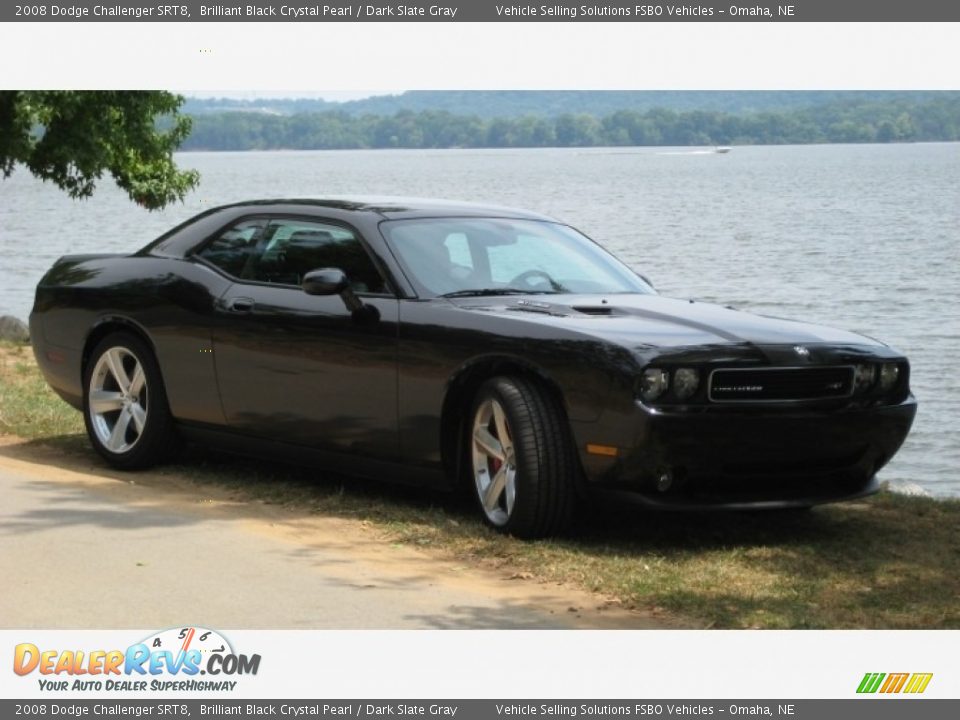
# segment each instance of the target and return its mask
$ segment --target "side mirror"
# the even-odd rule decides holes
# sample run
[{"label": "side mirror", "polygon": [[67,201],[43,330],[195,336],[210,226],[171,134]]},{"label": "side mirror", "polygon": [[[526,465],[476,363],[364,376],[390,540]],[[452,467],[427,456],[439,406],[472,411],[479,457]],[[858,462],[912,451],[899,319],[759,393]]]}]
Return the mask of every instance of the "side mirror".
[{"label": "side mirror", "polygon": [[346,274],[340,268],[323,268],[310,271],[304,275],[301,285],[302,289],[306,294],[318,296],[326,296],[338,294],[356,322],[374,322],[379,320],[379,312],[375,307],[364,304],[355,294],[350,286],[350,282]]},{"label": "side mirror", "polygon": [[324,268],[310,271],[304,275],[301,286],[304,292],[309,295],[326,296],[341,293],[345,290],[349,290],[349,281],[345,273],[338,268]]}]

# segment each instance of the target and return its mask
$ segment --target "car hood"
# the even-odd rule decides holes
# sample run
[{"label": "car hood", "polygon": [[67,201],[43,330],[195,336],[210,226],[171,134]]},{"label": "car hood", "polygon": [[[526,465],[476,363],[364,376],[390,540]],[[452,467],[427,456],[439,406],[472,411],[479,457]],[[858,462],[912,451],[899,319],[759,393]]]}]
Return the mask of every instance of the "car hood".
[{"label": "car hood", "polygon": [[858,334],[823,326],[758,315],[709,303],[638,294],[614,294],[610,295],[540,295],[479,298],[459,298],[452,301],[460,310],[495,314],[524,322],[557,327],[615,342],[632,349],[728,344],[775,345],[794,344],[826,344],[883,346],[880,342]]}]

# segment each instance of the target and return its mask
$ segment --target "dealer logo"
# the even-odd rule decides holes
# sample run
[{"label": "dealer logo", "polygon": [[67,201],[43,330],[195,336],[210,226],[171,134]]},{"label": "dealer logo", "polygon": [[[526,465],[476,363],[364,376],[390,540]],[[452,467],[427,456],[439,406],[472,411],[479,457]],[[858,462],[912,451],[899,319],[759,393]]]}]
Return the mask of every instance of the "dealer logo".
[{"label": "dealer logo", "polygon": [[[261,655],[237,653],[228,639],[216,631],[198,627],[183,627],[160,631],[123,649],[43,649],[32,643],[20,643],[14,648],[14,673],[25,678],[37,673],[40,690],[50,691],[73,691],[96,690],[131,691],[159,690],[200,691],[233,690],[238,683],[232,677],[257,674],[261,660]],[[208,676],[201,680],[197,676]]]}]

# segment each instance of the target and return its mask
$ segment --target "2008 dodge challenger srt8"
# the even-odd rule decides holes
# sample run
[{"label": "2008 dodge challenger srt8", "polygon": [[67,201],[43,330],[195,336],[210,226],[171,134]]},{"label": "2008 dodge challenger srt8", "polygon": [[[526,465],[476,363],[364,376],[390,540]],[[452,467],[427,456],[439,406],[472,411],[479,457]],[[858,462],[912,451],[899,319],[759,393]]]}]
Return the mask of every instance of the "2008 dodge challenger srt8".
[{"label": "2008 dodge challenger srt8", "polygon": [[487,523],[528,538],[560,532],[591,494],[606,493],[663,508],[790,508],[861,496],[877,490],[875,475],[901,446],[915,415],[907,358],[881,342],[850,332],[749,314],[720,306],[658,296],[645,280],[573,228],[531,212],[439,201],[358,198],[243,202],[203,212],[130,255],[73,255],[59,259],[39,284],[30,324],[37,359],[51,387],[82,412],[93,448],[116,468],[136,469],[164,460],[180,438],[246,453],[266,454],[361,475],[452,487],[462,481],[469,486]]}]

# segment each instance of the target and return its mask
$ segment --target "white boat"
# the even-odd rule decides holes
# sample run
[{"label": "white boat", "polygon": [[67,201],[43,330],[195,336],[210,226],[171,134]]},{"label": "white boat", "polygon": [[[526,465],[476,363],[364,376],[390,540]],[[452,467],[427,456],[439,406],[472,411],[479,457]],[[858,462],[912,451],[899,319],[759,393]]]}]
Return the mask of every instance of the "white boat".
[{"label": "white boat", "polygon": [[722,154],[728,153],[733,149],[729,146],[717,146],[713,149],[715,153]]}]

